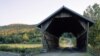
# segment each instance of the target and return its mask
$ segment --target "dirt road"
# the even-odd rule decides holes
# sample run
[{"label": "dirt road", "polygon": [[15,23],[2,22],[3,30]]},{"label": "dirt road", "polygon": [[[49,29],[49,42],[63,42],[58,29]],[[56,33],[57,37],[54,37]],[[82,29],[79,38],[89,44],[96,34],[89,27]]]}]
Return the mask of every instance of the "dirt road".
[{"label": "dirt road", "polygon": [[20,54],[9,52],[4,52],[0,51],[0,56],[22,56]]},{"label": "dirt road", "polygon": [[79,52],[75,53],[71,53],[61,52],[53,52],[49,53],[45,53],[37,55],[35,56],[92,56],[90,54],[86,53],[77,53]]},{"label": "dirt road", "polygon": [[[90,54],[86,53],[77,53],[79,52],[74,53],[62,52],[51,52],[47,53],[43,53],[35,55],[31,54],[33,55],[24,55],[27,56],[92,56]],[[17,53],[7,52],[1,52],[0,50],[0,56],[21,56],[21,55]]]}]

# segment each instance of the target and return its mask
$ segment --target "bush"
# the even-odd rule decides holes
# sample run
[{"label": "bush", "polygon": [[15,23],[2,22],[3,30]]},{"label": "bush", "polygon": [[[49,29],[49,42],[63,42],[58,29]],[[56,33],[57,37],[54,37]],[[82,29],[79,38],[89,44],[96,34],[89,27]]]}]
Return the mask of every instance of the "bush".
[{"label": "bush", "polygon": [[88,47],[89,52],[94,56],[100,56],[100,46],[95,46],[97,47]]},{"label": "bush", "polygon": [[0,46],[0,51],[9,51],[10,47],[8,46]]}]

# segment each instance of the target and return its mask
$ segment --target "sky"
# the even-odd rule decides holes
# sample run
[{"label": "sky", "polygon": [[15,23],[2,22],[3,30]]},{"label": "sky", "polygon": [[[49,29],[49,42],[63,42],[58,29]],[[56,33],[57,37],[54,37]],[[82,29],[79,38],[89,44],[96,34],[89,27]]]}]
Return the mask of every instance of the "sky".
[{"label": "sky", "polygon": [[33,24],[37,24],[46,18],[57,10],[63,6],[64,6],[82,15],[84,10],[90,5],[94,5],[92,4],[96,3],[100,4],[100,0],[0,0],[0,26],[12,24],[18,24],[16,23],[23,24],[27,24],[31,25]]}]

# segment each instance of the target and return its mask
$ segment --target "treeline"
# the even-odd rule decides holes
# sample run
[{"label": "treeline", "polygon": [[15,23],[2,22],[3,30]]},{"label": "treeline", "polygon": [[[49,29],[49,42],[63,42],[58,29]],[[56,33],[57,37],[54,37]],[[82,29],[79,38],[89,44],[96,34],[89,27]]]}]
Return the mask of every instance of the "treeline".
[{"label": "treeline", "polygon": [[94,25],[90,28],[89,33],[89,44],[94,47],[99,46],[100,46],[100,5],[99,4],[95,4],[91,6],[87,6],[89,7],[84,11],[84,16],[93,20],[94,20]]},{"label": "treeline", "polygon": [[89,33],[88,44],[89,42],[88,48],[89,46],[88,51],[94,56],[100,56],[100,5],[98,4],[93,4],[95,5],[90,6],[92,5],[88,6],[88,7],[84,12],[84,16],[88,18],[92,18],[90,19],[94,20],[94,25],[90,28]]},{"label": "treeline", "polygon": [[41,41],[41,34],[39,30],[40,29],[37,29],[34,25],[30,25],[18,24],[10,24],[12,25],[5,26],[1,26],[0,29],[0,43],[40,43]]}]

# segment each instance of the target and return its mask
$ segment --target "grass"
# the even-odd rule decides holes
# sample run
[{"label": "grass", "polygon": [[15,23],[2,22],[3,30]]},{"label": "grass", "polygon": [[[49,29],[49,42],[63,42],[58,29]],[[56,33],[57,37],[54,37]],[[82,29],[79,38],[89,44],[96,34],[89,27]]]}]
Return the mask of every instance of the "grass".
[{"label": "grass", "polygon": [[7,46],[13,48],[41,48],[42,46],[42,44],[0,44],[0,48],[2,46]]},{"label": "grass", "polygon": [[[0,44],[0,51],[7,51],[20,53],[24,53],[29,52],[27,53],[31,52],[38,53],[42,48],[42,44]],[[64,48],[66,45],[64,44],[60,44],[60,46]]]},{"label": "grass", "polygon": [[[0,44],[0,48],[2,46],[7,46],[11,48],[41,48],[42,46],[42,44]],[[60,43],[60,46],[64,48],[65,47],[67,47],[66,44],[67,43]]]},{"label": "grass", "polygon": [[38,53],[42,47],[42,44],[0,44],[0,51],[4,51],[9,52],[7,51],[11,52],[24,53],[32,53],[30,52]]},{"label": "grass", "polygon": [[[42,44],[0,44],[0,51],[3,47],[3,49],[12,48],[12,49],[16,48],[21,49],[31,49],[42,48]],[[61,47],[65,47],[67,45],[63,44],[60,44]],[[6,48],[6,47],[7,47],[8,48]]]}]

